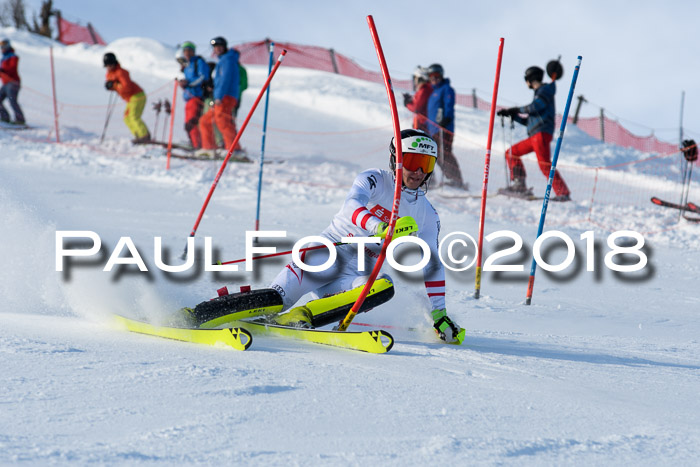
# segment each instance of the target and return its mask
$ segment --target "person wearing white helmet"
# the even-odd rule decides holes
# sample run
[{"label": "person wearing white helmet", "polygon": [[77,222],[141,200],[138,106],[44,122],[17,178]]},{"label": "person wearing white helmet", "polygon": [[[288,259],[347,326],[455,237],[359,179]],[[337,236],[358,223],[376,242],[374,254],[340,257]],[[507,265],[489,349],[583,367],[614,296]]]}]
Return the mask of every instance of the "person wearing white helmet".
[{"label": "person wearing white helmet", "polygon": [[426,117],[427,113],[427,106],[428,100],[433,90],[432,86],[429,81],[428,72],[427,68],[417,66],[413,75],[413,86],[415,94],[412,96],[407,93],[403,93],[404,103],[405,107],[414,113],[413,124],[413,128],[427,131]]},{"label": "person wearing white helmet", "polygon": [[[255,292],[267,298],[258,301],[250,312],[265,313],[265,307],[288,312],[272,317],[276,323],[304,327],[320,327],[342,320],[355,302],[364,286],[381,250],[381,244],[366,244],[361,252],[353,244],[336,247],[337,257],[329,269],[321,272],[302,270],[295,262],[291,262],[282,269],[268,288]],[[441,339],[449,342],[462,341],[465,332],[447,316],[445,297],[445,272],[438,253],[440,222],[438,214],[425,195],[437,158],[437,143],[423,131],[410,129],[401,131],[403,154],[403,177],[398,219],[392,240],[408,235],[417,235],[430,247],[430,260],[423,270],[426,298],[429,303],[436,333]],[[390,171],[376,168],[361,172],[356,178],[341,208],[335,215],[330,224],[320,235],[332,243],[340,242],[343,237],[385,237],[394,199],[396,157],[393,137],[390,144]],[[197,325],[235,313],[249,313],[242,308],[240,294],[222,296],[202,303],[193,309],[187,309],[193,324]],[[394,294],[394,284],[387,274],[380,273],[359,312],[365,312],[390,300]],[[320,266],[328,260],[328,251],[324,249],[303,252],[301,259],[307,266]],[[303,305],[294,307],[309,292],[316,298]],[[361,260],[365,268],[359,267]]]}]

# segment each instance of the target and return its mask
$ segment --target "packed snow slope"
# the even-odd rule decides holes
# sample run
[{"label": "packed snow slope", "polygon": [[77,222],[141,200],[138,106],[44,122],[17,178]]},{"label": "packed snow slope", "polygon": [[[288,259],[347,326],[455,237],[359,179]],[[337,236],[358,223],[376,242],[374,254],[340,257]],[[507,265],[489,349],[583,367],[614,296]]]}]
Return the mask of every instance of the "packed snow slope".
[{"label": "packed snow slope", "polygon": [[[229,163],[197,232],[198,266],[186,273],[166,274],[154,267],[154,237],[162,237],[166,262],[176,264],[220,163],[173,159],[168,171],[162,147],[132,147],[117,113],[103,145],[98,144],[103,122],[63,121],[61,145],[53,141],[51,108],[41,108],[26,90],[30,130],[0,131],[0,293],[4,302],[0,316],[0,464],[210,464],[240,462],[250,465],[386,465],[457,464],[691,465],[700,457],[700,297],[697,291],[700,266],[700,227],[658,207],[613,198],[596,206],[614,230],[585,222],[567,222],[590,211],[588,197],[549,206],[546,230],[559,230],[571,238],[575,246],[574,263],[560,272],[537,271],[532,306],[523,305],[541,203],[488,197],[485,235],[506,229],[522,237],[524,246],[496,263],[523,265],[523,272],[484,272],[480,299],[474,299],[474,269],[447,273],[447,311],[468,333],[464,346],[441,345],[432,332],[421,274],[387,270],[397,284],[393,301],[357,318],[356,322],[389,327],[397,342],[388,354],[372,355],[271,337],[258,337],[246,353],[129,334],[110,320],[113,313],[159,320],[183,306],[210,299],[222,285],[265,287],[289,258],[257,262],[254,272],[216,273],[203,271],[203,237],[213,237],[215,260],[244,258],[244,233],[254,227],[259,164]],[[286,230],[286,239],[264,241],[282,252],[302,237],[319,233],[339,208],[356,173],[368,167],[387,167],[391,125],[384,87],[329,74],[281,67],[272,84],[260,222],[262,230]],[[66,103],[104,105],[100,55],[123,44],[123,39],[106,48],[53,45],[57,69],[80,71],[59,81]],[[455,149],[474,196],[478,196],[488,124],[486,113],[459,108]],[[170,84],[174,72],[173,48],[131,38],[123,64],[150,89]],[[441,215],[443,238],[456,231],[477,237],[480,199],[434,186],[427,195]],[[560,158],[582,168],[637,159],[644,155],[598,143],[570,127]],[[10,29],[1,29],[14,43],[27,86],[47,95],[47,42]],[[610,233],[623,229],[641,232],[648,264],[637,273],[613,272],[605,263]],[[66,260],[63,273],[56,270],[56,231],[93,231],[101,237],[104,251],[94,257]],[[102,272],[120,237],[131,237],[149,272],[126,265]],[[246,115],[266,76],[266,67],[251,67],[238,123]],[[250,155],[258,161],[263,113],[258,108],[242,140]],[[543,255],[551,265],[565,261],[564,241],[551,240]],[[514,244],[504,237],[485,244],[485,258]],[[503,186],[502,160],[494,161],[490,187]],[[542,194],[545,178],[534,169],[528,180]],[[503,141],[494,141],[494,154],[503,154]],[[409,125],[410,115],[401,108],[402,125]],[[625,255],[623,263],[636,264],[637,256]],[[175,140],[185,139],[179,124]]]}]

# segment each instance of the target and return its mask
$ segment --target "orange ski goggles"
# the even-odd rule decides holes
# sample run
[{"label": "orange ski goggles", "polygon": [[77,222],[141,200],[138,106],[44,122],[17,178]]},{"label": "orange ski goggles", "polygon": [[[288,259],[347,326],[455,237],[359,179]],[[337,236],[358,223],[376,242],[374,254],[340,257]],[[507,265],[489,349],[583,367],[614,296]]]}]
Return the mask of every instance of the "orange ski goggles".
[{"label": "orange ski goggles", "polygon": [[436,162],[436,157],[431,155],[411,152],[403,153],[403,167],[410,171],[416,171],[420,168],[426,174],[432,173]]}]

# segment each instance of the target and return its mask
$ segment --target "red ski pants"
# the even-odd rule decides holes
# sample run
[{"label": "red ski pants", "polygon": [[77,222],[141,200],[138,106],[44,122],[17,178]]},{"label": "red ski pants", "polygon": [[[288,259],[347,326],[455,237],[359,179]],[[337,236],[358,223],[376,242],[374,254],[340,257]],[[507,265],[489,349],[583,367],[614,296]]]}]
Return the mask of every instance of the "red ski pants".
[{"label": "red ski pants", "polygon": [[[202,148],[207,149],[215,149],[216,145],[213,127],[214,122],[224,138],[225,147],[228,149],[236,137],[237,131],[233,115],[237,102],[237,98],[230,96],[224,96],[222,100],[217,102],[207,113],[202,116],[199,122],[202,140]],[[234,150],[242,149],[238,143]]]},{"label": "red ski pants", "polygon": [[[551,158],[550,145],[552,138],[551,134],[543,132],[539,132],[526,139],[515,144],[506,152],[506,157],[510,173],[511,180],[518,178],[525,178],[526,171],[521,159],[522,156],[534,151],[536,155],[541,172],[548,178],[551,167]],[[556,171],[553,180],[553,189],[556,195],[570,195],[569,189],[558,171]]]},{"label": "red ski pants", "polygon": [[202,140],[198,125],[203,106],[202,99],[194,97],[187,101],[185,105],[185,129],[190,139],[193,148],[198,149],[202,147]]}]

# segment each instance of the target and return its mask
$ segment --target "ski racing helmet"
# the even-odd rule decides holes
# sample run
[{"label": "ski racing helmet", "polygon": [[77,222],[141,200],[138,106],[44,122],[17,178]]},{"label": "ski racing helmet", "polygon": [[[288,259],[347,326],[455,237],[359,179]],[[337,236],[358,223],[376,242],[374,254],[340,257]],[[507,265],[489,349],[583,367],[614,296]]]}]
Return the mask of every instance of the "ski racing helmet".
[{"label": "ski racing helmet", "polygon": [[427,82],[429,79],[428,69],[418,65],[414,71],[413,74],[414,79]]},{"label": "ski racing helmet", "polygon": [[186,66],[188,64],[188,60],[185,56],[182,48],[181,48],[179,49],[178,49],[175,55],[175,58],[178,63],[182,66]]},{"label": "ski racing helmet", "polygon": [[0,48],[3,52],[9,50],[11,47],[10,40],[6,38],[2,38],[4,39],[0,40]]},{"label": "ski racing helmet", "polygon": [[194,52],[196,52],[196,47],[194,43],[190,41],[186,41],[181,45],[181,49],[189,48],[190,49]]},{"label": "ski racing helmet", "polygon": [[[421,130],[413,129],[401,130],[401,140],[403,159],[403,167],[409,170],[414,171],[421,169],[426,175],[423,185],[427,183],[433,172],[437,160],[438,152],[437,144],[428,134]],[[390,166],[393,173],[396,171],[396,149],[393,136],[390,143]]]},{"label": "ski racing helmet", "polygon": [[531,82],[535,81],[542,82],[544,75],[544,70],[537,66],[532,66],[526,69],[524,77],[525,81],[529,81]]},{"label": "ski racing helmet", "polygon": [[104,54],[103,59],[103,63],[105,67],[109,65],[118,65],[118,62],[116,57],[114,53],[108,52]]},{"label": "ski racing helmet", "polygon": [[227,42],[226,39],[221,36],[217,36],[210,41],[211,46],[223,46],[226,50],[227,46]]}]

